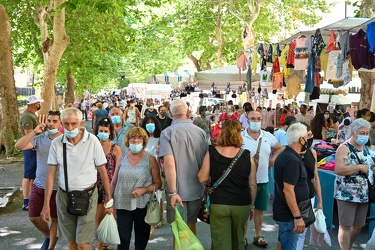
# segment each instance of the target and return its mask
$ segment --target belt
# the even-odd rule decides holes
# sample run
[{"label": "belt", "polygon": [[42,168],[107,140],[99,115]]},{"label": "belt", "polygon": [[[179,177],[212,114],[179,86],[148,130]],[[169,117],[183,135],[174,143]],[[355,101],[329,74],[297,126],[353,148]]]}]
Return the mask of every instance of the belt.
[{"label": "belt", "polygon": [[[94,185],[83,190],[81,191],[88,192],[93,191],[96,187],[95,183]],[[62,192],[66,193],[66,191],[59,186],[59,188]]]}]

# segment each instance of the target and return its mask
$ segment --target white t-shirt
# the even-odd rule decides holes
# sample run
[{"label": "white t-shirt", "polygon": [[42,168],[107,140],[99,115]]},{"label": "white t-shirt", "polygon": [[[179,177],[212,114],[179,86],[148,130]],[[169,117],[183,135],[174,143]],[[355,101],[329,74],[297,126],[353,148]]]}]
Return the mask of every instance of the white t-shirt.
[{"label": "white t-shirt", "polygon": [[47,162],[51,166],[59,167],[59,186],[66,191],[65,184],[63,158],[63,142],[66,143],[67,153],[67,167],[69,191],[76,190],[83,190],[94,185],[97,180],[97,167],[107,164],[107,161],[102,146],[96,136],[88,132],[83,127],[84,133],[82,139],[75,145],[71,144],[63,134],[52,141]]},{"label": "white t-shirt", "polygon": [[268,175],[269,161],[272,150],[278,143],[275,137],[270,133],[266,131],[261,130],[260,135],[256,140],[251,137],[248,133],[247,129],[241,132],[244,143],[245,144],[241,147],[250,151],[252,156],[254,156],[257,150],[259,140],[262,136],[262,141],[260,149],[259,162],[258,170],[256,175],[257,183],[268,183],[269,181]]},{"label": "white t-shirt", "polygon": [[261,70],[259,74],[260,76],[260,86],[263,87],[267,87],[268,85],[268,83],[270,72],[266,70],[262,70],[262,72]]},{"label": "white t-shirt", "polygon": [[245,129],[249,126],[248,120],[246,116],[244,115],[246,114],[242,114],[239,119],[240,123],[242,124],[242,128]]}]

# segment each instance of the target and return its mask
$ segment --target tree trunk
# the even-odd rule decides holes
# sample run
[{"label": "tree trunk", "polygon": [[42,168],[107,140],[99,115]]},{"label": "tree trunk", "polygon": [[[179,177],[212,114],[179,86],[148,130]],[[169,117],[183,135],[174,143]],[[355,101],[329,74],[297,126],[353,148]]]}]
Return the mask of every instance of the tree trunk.
[{"label": "tree trunk", "polygon": [[252,26],[246,26],[242,33],[242,37],[243,45],[245,50],[253,47],[255,43],[256,32]]},{"label": "tree trunk", "polygon": [[372,96],[374,89],[375,77],[375,73],[373,72],[369,72],[359,71],[358,73],[361,80],[360,98],[359,109],[366,108],[370,109],[371,108]]},{"label": "tree trunk", "polygon": [[6,156],[10,156],[14,141],[21,136],[19,124],[19,115],[16,91],[14,76],[12,55],[11,52],[11,47],[10,32],[11,28],[8,16],[4,8],[0,3],[0,66],[1,64],[0,71],[0,147],[5,147],[6,152]]},{"label": "tree trunk", "polygon": [[218,15],[216,23],[216,37],[218,49],[217,52],[218,64],[218,68],[219,68],[223,67],[222,56],[223,45],[222,30],[222,20],[221,18],[222,6],[220,1],[218,4],[218,11],[217,9]]},{"label": "tree trunk", "polygon": [[44,81],[42,87],[42,97],[44,101],[38,114],[47,114],[49,110],[56,109],[55,104],[55,97],[54,86],[56,79],[56,75],[61,58],[69,42],[69,38],[65,30],[65,8],[59,8],[60,5],[66,2],[66,0],[53,0],[53,40],[50,39],[48,33],[47,21],[46,20],[52,10],[44,6],[40,6],[36,11],[41,32],[42,46],[44,62]]},{"label": "tree trunk", "polygon": [[74,104],[74,84],[75,80],[73,76],[72,75],[71,70],[69,69],[66,76],[67,78],[67,91],[65,97],[65,104],[72,103],[70,104]]},{"label": "tree trunk", "polygon": [[201,60],[198,60],[195,56],[191,54],[191,55],[188,56],[188,57],[194,64],[198,72],[202,71],[201,66]]}]

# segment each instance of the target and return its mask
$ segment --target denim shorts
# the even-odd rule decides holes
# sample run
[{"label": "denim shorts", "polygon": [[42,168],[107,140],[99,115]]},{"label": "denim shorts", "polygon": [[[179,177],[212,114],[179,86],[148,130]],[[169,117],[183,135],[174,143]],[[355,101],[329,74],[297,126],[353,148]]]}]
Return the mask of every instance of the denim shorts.
[{"label": "denim shorts", "polygon": [[294,221],[286,222],[284,222],[276,221],[279,227],[279,231],[278,240],[281,244],[281,249],[296,249],[299,235],[298,233],[294,232]]},{"label": "denim shorts", "polygon": [[37,160],[36,159],[36,151],[32,149],[28,149],[30,150],[24,150],[22,151],[24,158],[24,178],[29,179],[35,179],[36,177]]}]

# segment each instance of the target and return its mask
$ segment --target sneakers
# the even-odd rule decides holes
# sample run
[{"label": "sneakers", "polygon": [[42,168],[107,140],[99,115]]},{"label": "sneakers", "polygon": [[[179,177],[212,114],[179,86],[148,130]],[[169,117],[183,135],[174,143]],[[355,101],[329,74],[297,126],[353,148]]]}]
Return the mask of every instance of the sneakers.
[{"label": "sneakers", "polygon": [[45,242],[44,240],[42,247],[41,246],[40,250],[48,250],[49,249],[49,245],[50,239],[49,238],[45,238]]},{"label": "sneakers", "polygon": [[27,211],[28,211],[29,207],[28,205],[23,205],[22,208],[22,210]]}]

